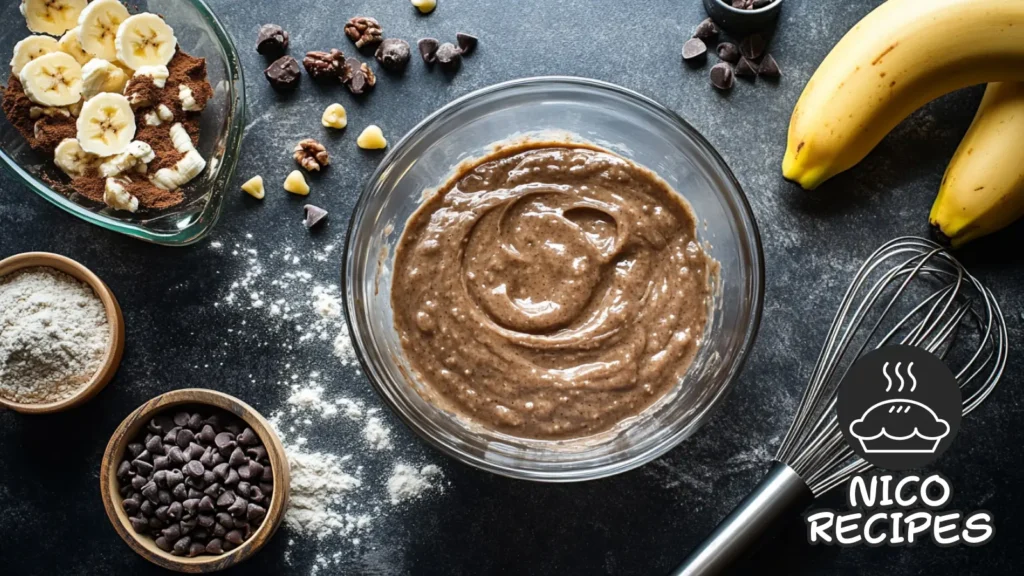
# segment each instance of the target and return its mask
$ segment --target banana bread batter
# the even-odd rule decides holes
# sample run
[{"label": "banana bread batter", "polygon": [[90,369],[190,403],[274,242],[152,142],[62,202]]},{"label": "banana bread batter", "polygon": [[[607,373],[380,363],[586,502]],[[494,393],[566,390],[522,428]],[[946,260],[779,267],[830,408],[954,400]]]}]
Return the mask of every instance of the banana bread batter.
[{"label": "banana bread batter", "polygon": [[392,296],[395,324],[408,360],[429,389],[420,391],[427,399],[493,429],[519,437],[559,439],[589,436],[639,413],[672,389],[686,372],[701,341],[711,299],[708,278],[711,261],[696,240],[695,217],[685,202],[651,172],[604,150],[572,144],[536,143],[502,150],[469,166],[423,204],[408,222],[396,251]]}]

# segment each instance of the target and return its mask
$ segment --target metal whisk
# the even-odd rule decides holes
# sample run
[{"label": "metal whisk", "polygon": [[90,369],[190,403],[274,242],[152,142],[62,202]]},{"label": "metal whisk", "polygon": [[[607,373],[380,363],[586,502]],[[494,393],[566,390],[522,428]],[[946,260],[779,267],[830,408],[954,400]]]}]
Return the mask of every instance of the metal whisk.
[{"label": "metal whisk", "polygon": [[922,348],[943,358],[953,371],[962,391],[964,416],[974,410],[991,394],[1002,376],[1008,353],[1006,328],[1003,315],[993,295],[941,246],[924,238],[904,237],[887,242],[865,261],[849,287],[832,324],[792,424],[776,456],[774,467],[756,489],[720,524],[715,531],[673,574],[692,576],[722,573],[787,515],[803,512],[813,499],[846,482],[850,478],[873,467],[853,452],[841,433],[835,409],[838,386],[854,361],[867,351],[889,344],[904,344]]}]

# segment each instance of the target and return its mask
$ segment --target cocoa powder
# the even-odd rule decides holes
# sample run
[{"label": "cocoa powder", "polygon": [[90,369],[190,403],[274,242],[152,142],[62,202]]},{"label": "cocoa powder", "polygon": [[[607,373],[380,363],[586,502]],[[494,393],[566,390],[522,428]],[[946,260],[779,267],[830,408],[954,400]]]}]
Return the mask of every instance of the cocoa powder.
[{"label": "cocoa powder", "polygon": [[[164,88],[158,88],[148,76],[131,78],[124,93],[129,96],[135,94],[152,104],[135,109],[137,129],[135,139],[148,143],[154,151],[155,159],[149,164],[148,173],[152,174],[161,169],[173,167],[184,155],[175,149],[170,138],[170,127],[179,122],[191,137],[194,145],[198,145],[200,130],[200,112],[184,111],[179,96],[180,85],[187,85],[199,106],[204,108],[214,93],[208,81],[205,59],[191,56],[179,50],[168,65],[169,76]],[[35,121],[31,117],[31,108],[35,106],[24,93],[21,83],[13,74],[4,92],[2,109],[11,123],[36,151],[51,156],[62,139],[76,137],[77,130],[75,117],[44,116]],[[141,209],[161,210],[177,206],[186,199],[183,190],[169,191],[158,188],[143,177],[127,174],[122,179],[128,192],[137,198]],[[51,183],[56,191],[64,193],[77,192],[81,197],[102,204],[105,188],[105,180],[96,172],[71,179],[70,183]],[[162,104],[172,111],[174,118],[157,126],[149,126],[145,120],[146,115],[156,110]]]}]

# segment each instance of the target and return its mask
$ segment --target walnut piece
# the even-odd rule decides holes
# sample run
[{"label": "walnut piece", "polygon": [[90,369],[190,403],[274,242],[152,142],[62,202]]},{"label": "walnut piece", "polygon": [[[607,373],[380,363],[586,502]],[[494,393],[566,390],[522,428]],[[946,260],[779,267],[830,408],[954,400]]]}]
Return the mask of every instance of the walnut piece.
[{"label": "walnut piece", "polygon": [[374,87],[376,83],[375,75],[372,70],[366,63],[361,63],[357,58],[347,58],[341,80],[349,89],[351,93],[359,95]]},{"label": "walnut piece", "polygon": [[318,81],[329,79],[333,79],[340,80],[343,71],[345,60],[344,54],[339,49],[331,49],[330,52],[316,51],[308,52],[303,60],[303,64],[311,78]]},{"label": "walnut piece", "polygon": [[350,40],[354,42],[357,48],[362,48],[365,46],[375,46],[381,42],[383,38],[383,31],[378,21],[370,17],[354,17],[347,22],[344,27],[344,31]]},{"label": "walnut piece", "polygon": [[324,146],[318,142],[312,139],[305,139],[297,144],[294,150],[294,158],[306,171],[317,171],[330,164],[330,159],[329,154]]}]

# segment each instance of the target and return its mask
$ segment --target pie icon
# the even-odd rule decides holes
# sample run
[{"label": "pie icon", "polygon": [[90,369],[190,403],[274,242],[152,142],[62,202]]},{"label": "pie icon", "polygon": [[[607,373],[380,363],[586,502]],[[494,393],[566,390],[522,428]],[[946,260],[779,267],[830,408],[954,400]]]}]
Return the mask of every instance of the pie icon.
[{"label": "pie icon", "polygon": [[942,439],[950,433],[950,426],[948,422],[938,417],[934,411],[923,403],[913,400],[897,398],[883,401],[873,405],[858,419],[854,420],[850,426],[850,433],[857,438],[866,453],[934,453]]}]

